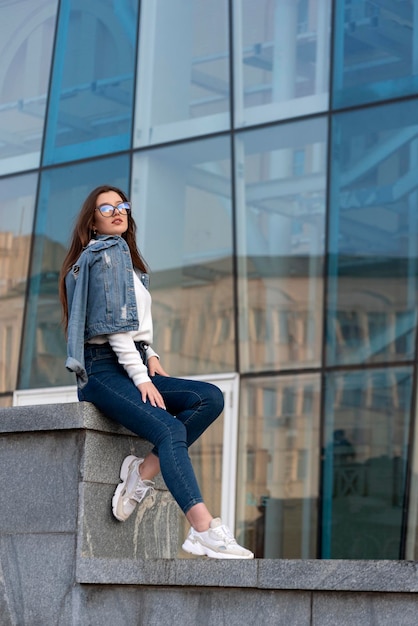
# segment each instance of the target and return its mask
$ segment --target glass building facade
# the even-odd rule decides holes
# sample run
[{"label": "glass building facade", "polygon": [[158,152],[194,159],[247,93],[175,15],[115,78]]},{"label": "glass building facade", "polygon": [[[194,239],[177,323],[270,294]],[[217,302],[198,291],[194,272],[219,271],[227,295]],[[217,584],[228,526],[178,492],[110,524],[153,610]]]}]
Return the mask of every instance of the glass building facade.
[{"label": "glass building facade", "polygon": [[140,250],[150,266],[156,348],[171,375],[194,376],[218,382],[227,400],[224,415],[190,451],[210,507],[227,518],[238,539],[262,558],[418,559],[417,298],[418,254],[418,0],[89,0],[0,0],[0,403],[10,407],[21,393],[72,388],[75,380],[64,368],[66,350],[57,291],[58,276],[75,218],[87,193],[96,185],[108,183],[122,187],[132,199]]}]

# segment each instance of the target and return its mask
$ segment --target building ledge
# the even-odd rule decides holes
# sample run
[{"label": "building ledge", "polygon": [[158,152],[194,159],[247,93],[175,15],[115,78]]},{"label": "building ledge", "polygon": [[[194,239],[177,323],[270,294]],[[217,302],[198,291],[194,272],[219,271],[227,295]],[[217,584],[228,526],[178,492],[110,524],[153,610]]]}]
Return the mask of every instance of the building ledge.
[{"label": "building ledge", "polygon": [[347,625],[416,626],[417,563],[404,561],[296,560],[217,560],[202,558],[177,558],[179,508],[167,490],[161,476],[156,477],[156,490],[123,525],[114,519],[110,505],[115,486],[119,479],[120,461],[128,453],[144,456],[151,445],[107,419],[88,403],[16,407],[0,410],[0,477],[3,495],[0,510],[0,611],[2,625],[60,623],[75,626],[90,623],[110,623],[120,625],[176,623],[192,626],[202,621],[237,626],[244,624],[335,626],[336,622]]},{"label": "building ledge", "polygon": [[257,559],[249,561],[237,560],[183,559],[140,559],[136,561],[126,560],[96,559],[79,559],[76,574],[77,583],[89,584],[207,587],[246,588],[265,590],[345,591],[346,592],[414,593],[418,592],[418,568],[416,562],[383,560],[377,561],[326,560],[279,560]]}]

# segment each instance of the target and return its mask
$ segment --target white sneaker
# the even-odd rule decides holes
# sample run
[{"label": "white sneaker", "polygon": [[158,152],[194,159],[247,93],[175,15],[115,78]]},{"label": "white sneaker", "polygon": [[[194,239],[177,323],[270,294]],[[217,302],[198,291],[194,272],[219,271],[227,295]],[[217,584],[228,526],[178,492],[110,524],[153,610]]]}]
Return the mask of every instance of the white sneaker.
[{"label": "white sneaker", "polygon": [[153,492],[153,482],[148,480],[142,480],[139,471],[139,466],[143,463],[144,459],[129,455],[123,461],[120,472],[120,477],[123,482],[118,485],[112,499],[112,507],[113,515],[120,521],[126,521],[133,512],[137,504],[141,502],[147,494]]},{"label": "white sneaker", "polygon": [[216,518],[212,520],[209,530],[202,532],[198,532],[193,528],[191,528],[185,541],[182,546],[183,550],[191,554],[221,559],[250,559],[254,558],[254,554],[237,543],[230,530],[226,525],[223,525],[220,518]]}]

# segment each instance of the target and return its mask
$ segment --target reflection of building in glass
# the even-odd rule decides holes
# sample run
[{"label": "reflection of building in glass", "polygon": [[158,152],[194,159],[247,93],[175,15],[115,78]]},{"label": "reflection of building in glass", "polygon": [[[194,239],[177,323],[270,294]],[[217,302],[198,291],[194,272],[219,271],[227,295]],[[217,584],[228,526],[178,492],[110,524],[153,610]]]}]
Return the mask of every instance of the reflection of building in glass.
[{"label": "reflection of building in glass", "polygon": [[125,189],[132,199],[140,247],[150,266],[157,348],[167,370],[176,375],[218,376],[220,386],[229,375],[238,377],[237,391],[225,397],[229,412],[192,451],[205,493],[216,509],[229,493],[237,535],[261,557],[416,558],[418,553],[418,452],[415,442],[418,221],[418,106],[416,2],[405,2],[253,0],[91,1],[22,0],[18,3],[0,3],[0,295],[0,402],[10,406],[14,390],[61,387],[75,382],[64,368],[65,352],[56,287],[61,261],[80,202],[93,186],[108,181]]}]

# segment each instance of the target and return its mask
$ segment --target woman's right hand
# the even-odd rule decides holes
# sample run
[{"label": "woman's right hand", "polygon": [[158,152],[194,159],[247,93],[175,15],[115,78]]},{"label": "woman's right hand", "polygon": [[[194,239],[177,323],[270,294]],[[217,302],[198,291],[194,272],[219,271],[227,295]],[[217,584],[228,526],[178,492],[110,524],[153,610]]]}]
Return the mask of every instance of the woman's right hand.
[{"label": "woman's right hand", "polygon": [[157,389],[152,382],[146,382],[138,385],[137,387],[142,397],[144,404],[148,399],[152,406],[161,408],[167,410],[163,399],[160,393]]}]

